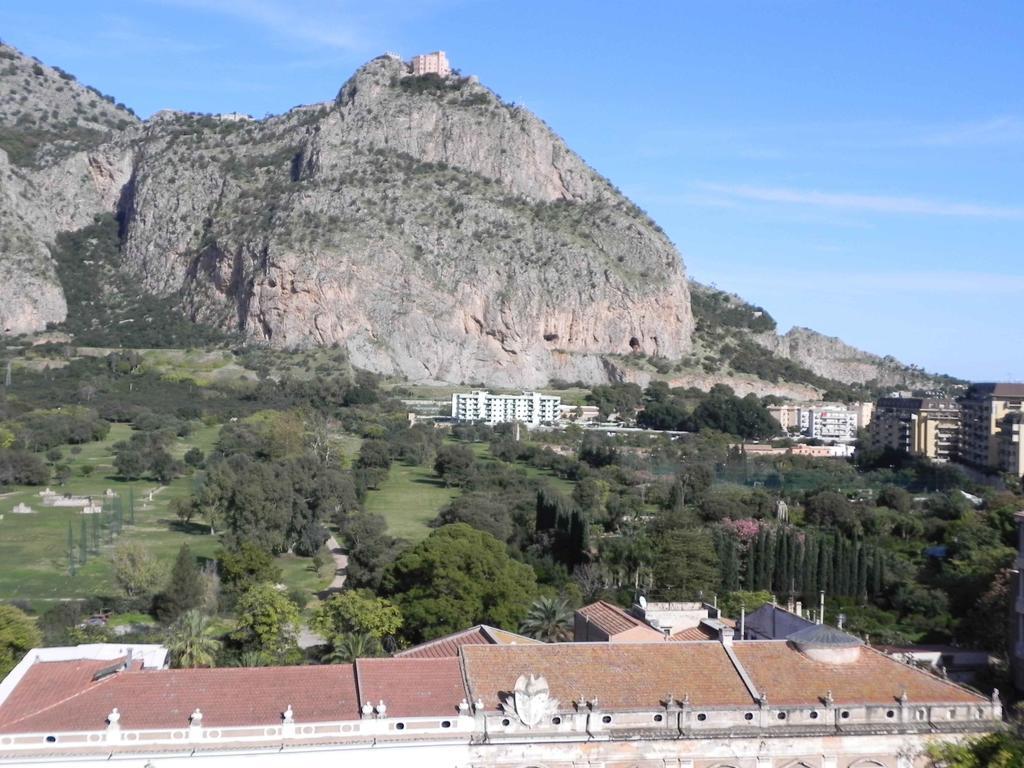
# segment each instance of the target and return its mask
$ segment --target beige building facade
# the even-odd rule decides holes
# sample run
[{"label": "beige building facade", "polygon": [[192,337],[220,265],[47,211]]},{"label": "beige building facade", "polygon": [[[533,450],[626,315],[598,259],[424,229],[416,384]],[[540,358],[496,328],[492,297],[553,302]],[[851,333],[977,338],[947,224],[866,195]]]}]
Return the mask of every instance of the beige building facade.
[{"label": "beige building facade", "polygon": [[961,428],[961,408],[955,400],[947,398],[889,397],[877,400],[868,430],[871,447],[877,450],[889,448],[940,461],[948,461],[958,456]]},{"label": "beige building facade", "polygon": [[419,76],[430,74],[435,74],[441,77],[448,77],[452,71],[445,52],[443,51],[435,51],[435,52],[414,56],[411,61],[412,75]]},{"label": "beige building facade", "polygon": [[1024,415],[1024,384],[1012,383],[981,383],[972,385],[961,400],[962,420],[960,439],[960,460],[974,467],[992,469],[1013,474],[1017,477],[1024,475],[1024,465],[1020,446],[1022,413]]}]

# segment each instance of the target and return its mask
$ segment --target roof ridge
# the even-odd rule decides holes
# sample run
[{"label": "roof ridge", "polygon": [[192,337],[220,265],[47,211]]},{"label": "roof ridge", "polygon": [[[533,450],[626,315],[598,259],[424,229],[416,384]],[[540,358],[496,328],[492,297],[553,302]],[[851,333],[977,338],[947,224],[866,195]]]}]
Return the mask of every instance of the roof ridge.
[{"label": "roof ridge", "polygon": [[763,694],[758,691],[754,683],[731,647],[725,643],[721,643],[721,646],[747,690],[753,701],[757,702],[761,700]]},{"label": "roof ridge", "polygon": [[119,671],[96,680],[91,679],[89,685],[65,697],[33,711],[11,720],[6,720],[0,719],[0,725],[7,726],[21,722],[51,710],[86,694],[94,691],[107,682],[120,679],[124,671]]},{"label": "roof ridge", "polygon": [[354,682],[356,690],[357,708],[361,708],[363,701],[363,686],[360,671],[360,659],[356,658],[353,662],[352,666],[353,668]]},{"label": "roof ridge", "polygon": [[449,633],[430,640],[419,643],[402,650],[395,654],[392,658],[396,657],[401,658],[400,654],[404,654],[415,649],[426,649],[445,641],[448,641],[454,638],[469,634],[475,631],[480,632],[484,630],[485,625],[481,624],[477,624],[464,629]]}]

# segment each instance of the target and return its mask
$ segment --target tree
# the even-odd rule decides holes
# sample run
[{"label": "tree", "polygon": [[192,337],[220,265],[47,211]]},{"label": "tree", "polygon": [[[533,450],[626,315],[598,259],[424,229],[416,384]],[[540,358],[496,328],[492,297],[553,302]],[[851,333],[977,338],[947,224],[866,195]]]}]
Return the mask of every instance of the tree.
[{"label": "tree", "polygon": [[116,450],[113,465],[119,476],[131,480],[140,478],[145,473],[147,466],[146,459],[142,452],[124,443],[124,447]]},{"label": "tree", "polygon": [[652,567],[656,593],[662,600],[693,600],[700,594],[710,595],[718,589],[720,576],[718,559],[711,536],[705,528],[679,528],[663,532],[657,539]]},{"label": "tree", "polygon": [[324,657],[324,661],[331,664],[352,663],[361,658],[375,657],[383,655],[383,647],[379,639],[370,633],[352,633],[339,636],[333,644],[331,649]]},{"label": "tree", "polygon": [[437,451],[434,463],[434,470],[443,481],[446,487],[464,485],[470,475],[475,463],[475,455],[471,449],[463,445],[443,445]]},{"label": "tree", "polygon": [[218,554],[218,566],[220,578],[226,590],[239,594],[257,583],[277,583],[281,577],[281,569],[275,565],[272,555],[252,542],[245,542],[236,550],[221,550]]},{"label": "tree", "polygon": [[117,545],[112,556],[115,583],[121,588],[128,598],[150,593],[156,586],[160,577],[158,563],[150,551],[141,542],[123,541]]},{"label": "tree", "polygon": [[510,542],[516,534],[516,529],[508,502],[504,494],[500,497],[484,492],[463,492],[444,508],[429,525],[435,527],[462,522],[487,533],[504,542]]},{"label": "tree", "polygon": [[882,488],[879,492],[875,503],[879,506],[888,508],[900,513],[907,513],[911,510],[912,504],[912,496],[905,490],[897,486],[887,485]]},{"label": "tree", "polygon": [[824,490],[808,497],[805,502],[805,513],[808,521],[824,527],[838,527],[846,532],[852,532],[857,526],[857,520],[856,511],[846,497],[836,491]]},{"label": "tree", "polygon": [[214,634],[213,628],[208,618],[198,610],[193,608],[177,617],[166,643],[175,667],[182,668],[212,667],[221,644]]},{"label": "tree", "polygon": [[399,606],[405,619],[404,636],[411,641],[419,642],[479,623],[512,628],[519,626],[536,594],[536,577],[531,567],[510,558],[503,544],[490,535],[461,523],[436,528],[426,539],[402,553],[387,572],[383,583],[384,591]]},{"label": "tree", "polygon": [[339,636],[354,634],[367,634],[378,640],[396,635],[403,625],[401,610],[388,599],[378,597],[368,590],[348,590],[334,595],[320,605],[315,611],[310,625],[313,630],[336,645],[336,640]]},{"label": "tree", "polygon": [[379,586],[386,570],[396,556],[398,541],[387,533],[387,520],[381,515],[368,512],[358,512],[344,516],[339,525],[340,531],[348,558],[347,579],[354,586],[375,589]]},{"label": "tree", "polygon": [[542,596],[532,603],[520,627],[520,633],[547,643],[561,642],[571,640],[573,636],[573,614],[565,600],[561,598]]},{"label": "tree", "polygon": [[183,614],[200,606],[203,602],[205,587],[199,567],[187,544],[182,544],[180,548],[164,592],[156,597],[156,615],[162,622],[169,623],[175,621]]},{"label": "tree", "polygon": [[27,651],[42,644],[42,635],[30,617],[18,608],[0,603],[0,679],[7,675],[21,659]]},{"label": "tree", "polygon": [[183,459],[185,464],[190,467],[197,468],[202,467],[204,462],[205,457],[203,451],[197,447],[193,446],[185,453]]},{"label": "tree", "polygon": [[1007,731],[1000,731],[975,739],[949,744],[934,744],[930,746],[927,753],[930,760],[930,768],[1017,768],[1024,764],[1024,738]]},{"label": "tree", "polygon": [[278,661],[290,660],[297,652],[296,635],[301,621],[298,607],[285,594],[269,583],[258,583],[251,586],[239,599],[236,607],[237,627],[232,636],[244,650],[254,650],[259,651]]}]

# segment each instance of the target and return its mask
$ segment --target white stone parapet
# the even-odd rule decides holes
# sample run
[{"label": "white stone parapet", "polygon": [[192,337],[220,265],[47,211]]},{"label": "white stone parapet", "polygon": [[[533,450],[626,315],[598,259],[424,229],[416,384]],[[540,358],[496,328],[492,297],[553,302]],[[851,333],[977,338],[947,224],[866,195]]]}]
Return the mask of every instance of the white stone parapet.
[{"label": "white stone parapet", "polygon": [[669,699],[660,710],[603,710],[592,702],[552,712],[532,727],[509,713],[487,711],[468,715],[468,708],[450,717],[395,717],[384,714],[359,720],[302,723],[300,712],[292,713],[289,706],[277,722],[253,726],[206,726],[198,710],[178,728],[136,729],[121,727],[121,717],[131,718],[131,711],[119,712],[105,728],[90,731],[0,734],[0,753],[27,753],[108,752],[116,744],[118,750],[191,751],[196,744],[252,750],[281,748],[284,743],[355,745],[405,741],[459,743],[546,741],[553,740],[578,742],[624,739],[713,739],[725,734],[752,738],[771,737],[889,734],[897,733],[909,735],[986,733],[1002,726],[1002,708],[996,699],[979,703],[921,703],[895,701],[888,705],[836,705],[823,696],[821,706],[776,706],[752,704],[747,707],[699,707]]}]

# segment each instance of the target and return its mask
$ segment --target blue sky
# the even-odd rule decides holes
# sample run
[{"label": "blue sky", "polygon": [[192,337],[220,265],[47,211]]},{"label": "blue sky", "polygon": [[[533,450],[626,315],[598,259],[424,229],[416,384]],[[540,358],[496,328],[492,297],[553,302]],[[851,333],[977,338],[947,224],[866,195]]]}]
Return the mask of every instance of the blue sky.
[{"label": "blue sky", "polygon": [[802,2],[798,0],[727,2],[494,1],[344,2],[337,0],[63,0],[5,0],[0,8],[0,37],[49,63],[63,67],[146,115],[165,107],[201,111],[245,111],[257,116],[331,98],[356,67],[381,52],[414,53],[444,48],[455,66],[538,114],[587,160],[651,213],[677,243],[690,274],[765,306],[783,326],[806,325],[875,352],[973,379],[1024,380],[1024,2]]}]

